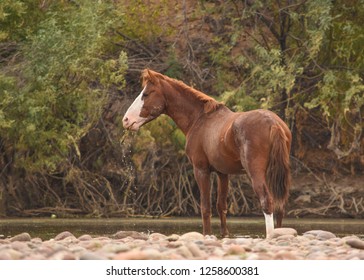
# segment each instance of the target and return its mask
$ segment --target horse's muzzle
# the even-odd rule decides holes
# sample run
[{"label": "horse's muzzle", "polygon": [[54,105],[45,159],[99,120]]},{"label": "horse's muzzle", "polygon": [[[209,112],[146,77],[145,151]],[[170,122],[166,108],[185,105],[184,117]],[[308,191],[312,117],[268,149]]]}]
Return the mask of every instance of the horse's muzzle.
[{"label": "horse's muzzle", "polygon": [[139,130],[140,126],[139,124],[140,122],[130,120],[128,117],[124,117],[123,120],[123,127],[128,130],[135,131]]}]

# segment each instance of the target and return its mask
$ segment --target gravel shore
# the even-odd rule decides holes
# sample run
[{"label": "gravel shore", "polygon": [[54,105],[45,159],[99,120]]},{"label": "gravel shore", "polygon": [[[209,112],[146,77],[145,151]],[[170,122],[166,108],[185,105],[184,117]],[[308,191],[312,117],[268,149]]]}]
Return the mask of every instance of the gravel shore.
[{"label": "gravel shore", "polygon": [[83,235],[77,238],[71,233],[67,231],[60,233],[51,240],[42,240],[37,237],[32,238],[28,233],[22,233],[12,237],[0,239],[0,260],[16,260],[20,259],[37,260],[49,259],[54,260],[131,260],[188,259],[243,259],[252,260],[289,259],[300,260],[305,259],[310,260],[329,259],[364,260],[364,241],[355,235],[339,238],[329,231],[314,230],[306,232],[302,235],[297,235],[296,230],[289,228],[275,229],[273,237],[269,239],[251,238],[224,238],[220,239],[214,236],[205,236],[196,232],[191,232],[180,235],[173,234],[169,236],[158,233],[147,234],[134,231],[120,231],[111,236],[92,237],[88,235]]}]

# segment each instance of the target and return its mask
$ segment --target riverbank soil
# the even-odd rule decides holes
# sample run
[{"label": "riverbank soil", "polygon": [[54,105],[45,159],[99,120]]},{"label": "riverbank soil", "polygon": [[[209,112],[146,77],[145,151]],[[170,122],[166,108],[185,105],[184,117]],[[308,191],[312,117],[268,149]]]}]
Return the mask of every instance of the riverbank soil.
[{"label": "riverbank soil", "polygon": [[320,176],[310,173],[311,174],[302,175],[293,177],[293,184],[290,198],[288,204],[288,210],[287,215],[292,217],[297,216],[303,217],[308,216],[335,217],[350,218],[364,218],[364,176],[342,176],[335,178],[335,176],[322,174]]}]

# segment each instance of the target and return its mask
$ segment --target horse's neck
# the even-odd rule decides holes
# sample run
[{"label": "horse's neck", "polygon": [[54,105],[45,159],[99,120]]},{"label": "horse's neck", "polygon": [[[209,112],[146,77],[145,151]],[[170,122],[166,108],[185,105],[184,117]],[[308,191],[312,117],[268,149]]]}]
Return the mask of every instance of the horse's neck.
[{"label": "horse's neck", "polygon": [[[169,87],[165,92],[167,103],[166,114],[174,120],[177,125],[183,132],[186,135],[190,129],[203,112],[203,103],[192,95],[187,92],[183,92],[180,87],[172,84],[167,87]],[[185,91],[189,89],[184,89]]]}]

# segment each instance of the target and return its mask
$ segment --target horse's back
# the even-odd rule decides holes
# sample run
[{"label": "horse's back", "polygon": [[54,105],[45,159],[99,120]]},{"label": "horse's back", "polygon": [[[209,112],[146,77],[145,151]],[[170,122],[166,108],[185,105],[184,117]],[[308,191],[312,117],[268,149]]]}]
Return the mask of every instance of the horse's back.
[{"label": "horse's back", "polygon": [[291,139],[291,133],[285,122],[277,115],[273,112],[268,110],[260,109],[245,112],[237,113],[238,116],[234,120],[233,128],[236,132],[236,137],[239,138],[249,139],[249,141],[253,141],[257,142],[266,141],[266,139],[269,139],[272,126],[278,126],[283,129],[284,133],[289,140]]}]

